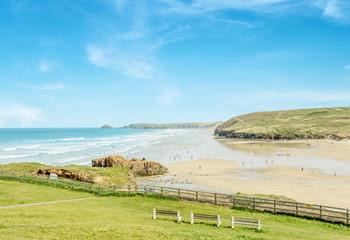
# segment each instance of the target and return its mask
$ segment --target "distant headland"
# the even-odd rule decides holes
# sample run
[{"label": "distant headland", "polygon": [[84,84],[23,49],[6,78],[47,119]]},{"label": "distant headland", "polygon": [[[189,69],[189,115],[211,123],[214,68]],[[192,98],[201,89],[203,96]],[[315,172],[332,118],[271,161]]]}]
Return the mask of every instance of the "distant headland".
[{"label": "distant headland", "polygon": [[108,129],[113,128],[113,126],[108,124],[105,124],[100,127],[103,129]]},{"label": "distant headland", "polygon": [[251,113],[234,117],[220,125],[215,129],[215,134],[220,137],[244,139],[284,139],[288,140],[299,139],[333,139],[337,140],[350,138],[350,107],[334,107],[332,108],[324,108],[304,109]]},{"label": "distant headland", "polygon": [[142,129],[184,129],[203,128],[211,128],[216,126],[222,123],[223,122],[191,122],[187,123],[143,123],[131,124],[123,127],[123,128]]}]

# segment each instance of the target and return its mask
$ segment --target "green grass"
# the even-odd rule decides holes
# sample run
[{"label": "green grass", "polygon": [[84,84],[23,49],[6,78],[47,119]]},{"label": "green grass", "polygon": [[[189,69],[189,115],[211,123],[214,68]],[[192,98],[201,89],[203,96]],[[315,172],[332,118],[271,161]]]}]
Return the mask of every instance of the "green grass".
[{"label": "green grass", "polygon": [[91,194],[72,191],[67,190],[63,189],[55,189],[34,184],[22,184],[18,182],[12,181],[8,181],[0,180],[0,206],[4,206],[8,205],[33,203],[37,202],[50,201],[64,199],[71,199],[91,196]]},{"label": "green grass", "polygon": [[233,137],[242,137],[242,134],[246,134],[246,138],[255,137],[253,138],[297,139],[314,138],[318,139],[329,138],[337,139],[348,138],[350,137],[350,108],[342,108],[329,108],[305,109],[281,111],[265,112],[252,113],[235,117],[224,123],[216,129],[216,133],[223,136],[233,134]]},{"label": "green grass", "polygon": [[[350,228],[345,226],[316,221],[285,216],[239,210],[234,210],[222,207],[181,201],[139,196],[132,197],[98,197],[77,202],[56,203],[51,205],[34,206],[8,209],[0,209],[0,233],[1,239],[88,239],[228,239],[253,240],[274,239],[291,239],[320,240],[324,239],[341,240],[350,239]],[[0,204],[17,204],[20,198],[27,203],[72,198],[84,198],[90,194],[76,192],[44,186],[14,182],[0,181]],[[243,228],[231,229],[227,227],[217,228],[209,223],[189,224],[189,215],[190,211],[213,214],[219,214],[223,217],[225,226],[229,225],[229,219],[231,215],[238,216],[260,218],[263,224],[263,231],[259,232],[252,229]],[[179,224],[169,219],[151,220],[151,212],[153,207],[165,209],[177,209],[181,211],[184,217],[184,222]]]},{"label": "green grass", "polygon": [[102,185],[113,185],[122,186],[130,184],[133,180],[133,175],[129,174],[129,170],[125,168],[120,167],[106,168],[101,168],[85,166],[72,165],[57,167],[42,164],[38,163],[11,163],[9,164],[0,165],[0,171],[5,172],[9,174],[13,173],[17,175],[26,174],[24,175],[29,175],[36,172],[40,169],[57,168],[63,168],[71,171],[78,175],[84,175],[89,182],[95,182],[96,178],[100,178],[98,183]]}]

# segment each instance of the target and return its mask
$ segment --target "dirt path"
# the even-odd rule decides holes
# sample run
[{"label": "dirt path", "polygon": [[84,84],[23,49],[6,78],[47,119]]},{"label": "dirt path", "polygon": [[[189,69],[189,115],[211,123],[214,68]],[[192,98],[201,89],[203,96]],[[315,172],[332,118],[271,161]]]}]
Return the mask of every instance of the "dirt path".
[{"label": "dirt path", "polygon": [[91,199],[96,199],[96,197],[88,197],[86,198],[73,199],[59,200],[54,201],[40,202],[35,203],[21,204],[10,205],[4,206],[0,206],[0,210],[2,209],[6,209],[22,207],[38,206],[43,205],[49,205],[59,203],[73,202],[86,200]]}]

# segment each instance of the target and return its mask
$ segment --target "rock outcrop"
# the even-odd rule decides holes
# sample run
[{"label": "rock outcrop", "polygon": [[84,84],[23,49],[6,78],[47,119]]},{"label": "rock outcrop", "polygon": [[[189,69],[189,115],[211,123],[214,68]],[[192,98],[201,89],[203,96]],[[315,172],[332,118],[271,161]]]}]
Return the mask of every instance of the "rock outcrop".
[{"label": "rock outcrop", "polygon": [[34,174],[39,175],[50,175],[50,173],[54,173],[59,177],[70,179],[78,181],[89,182],[93,183],[94,181],[91,179],[86,175],[81,172],[74,172],[70,170],[62,168],[50,168],[48,169],[40,169],[35,172],[34,173]]},{"label": "rock outcrop", "polygon": [[159,163],[152,161],[148,161],[144,159],[141,160],[137,159],[128,160],[120,156],[107,156],[109,157],[99,158],[101,159],[92,160],[92,167],[124,167],[129,169],[133,172],[135,176],[149,176],[163,174],[167,172],[167,168],[162,165]]}]

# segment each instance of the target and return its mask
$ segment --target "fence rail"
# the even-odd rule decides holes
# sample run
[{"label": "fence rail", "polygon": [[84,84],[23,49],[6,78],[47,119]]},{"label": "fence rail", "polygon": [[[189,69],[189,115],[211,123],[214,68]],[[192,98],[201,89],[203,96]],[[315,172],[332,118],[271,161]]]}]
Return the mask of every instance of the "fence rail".
[{"label": "fence rail", "polygon": [[159,186],[140,185],[118,186],[102,186],[90,183],[84,183],[75,181],[63,180],[55,181],[42,177],[38,177],[26,174],[22,174],[5,172],[0,172],[0,179],[9,179],[49,185],[77,190],[93,192],[99,194],[135,193],[147,195],[149,194],[175,198],[182,200],[196,201],[229,207],[247,209],[258,211],[275,213],[293,215],[299,217],[304,217],[316,219],[334,223],[342,223],[346,225],[350,225],[350,209],[303,203],[290,201],[253,197],[209,192],[167,187]]}]

